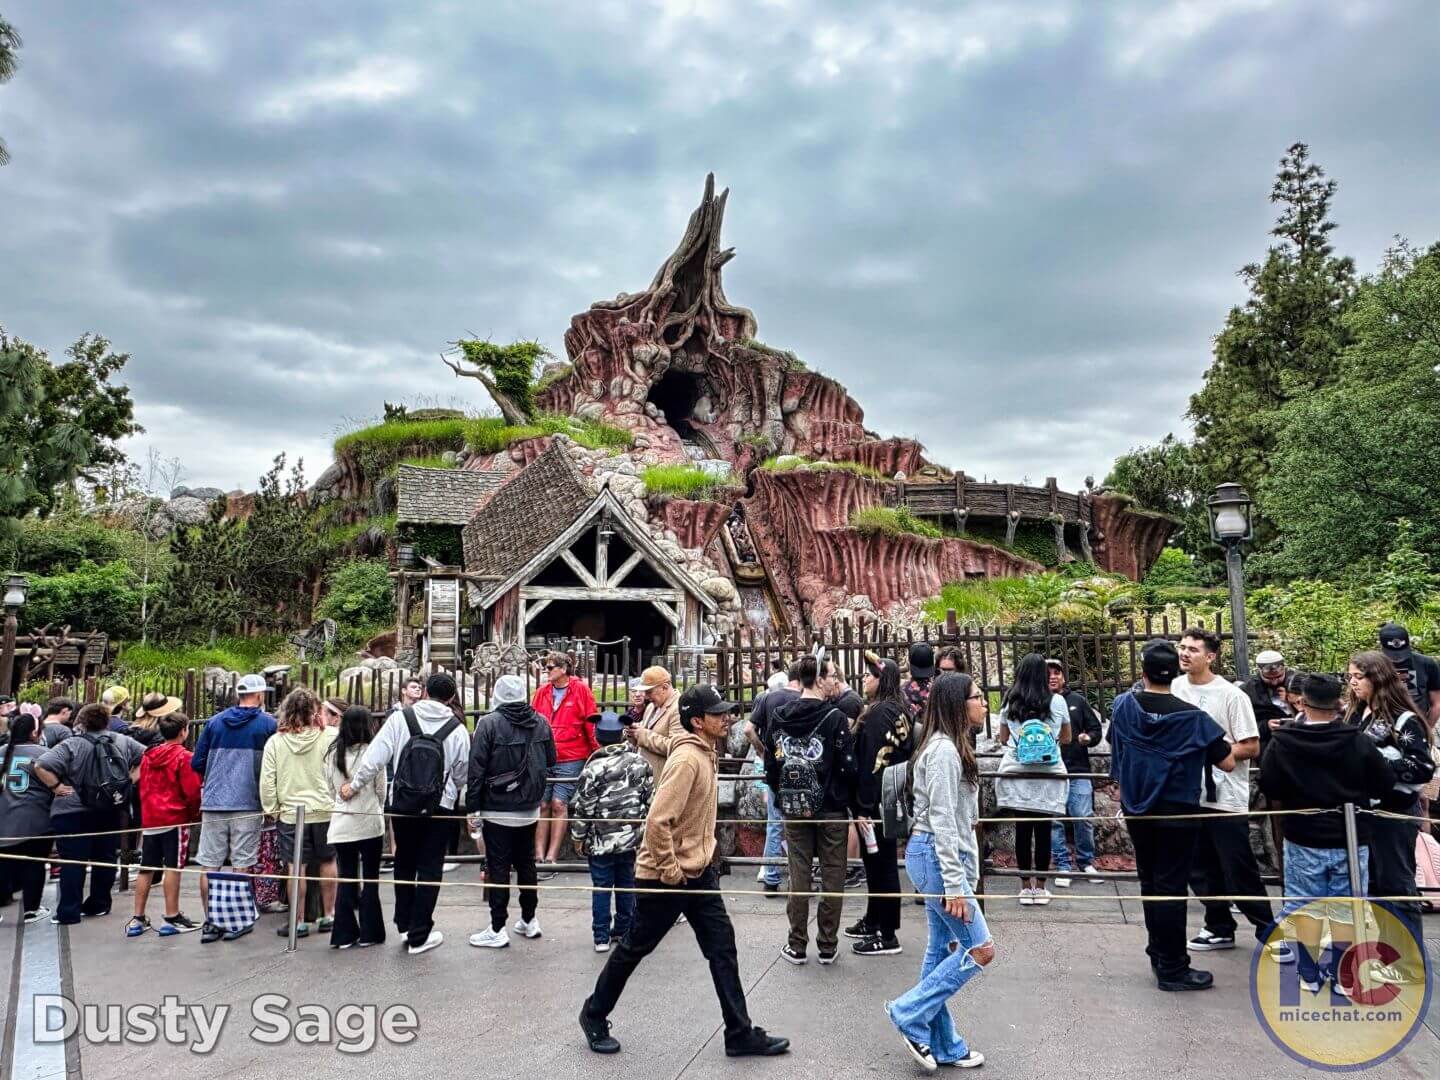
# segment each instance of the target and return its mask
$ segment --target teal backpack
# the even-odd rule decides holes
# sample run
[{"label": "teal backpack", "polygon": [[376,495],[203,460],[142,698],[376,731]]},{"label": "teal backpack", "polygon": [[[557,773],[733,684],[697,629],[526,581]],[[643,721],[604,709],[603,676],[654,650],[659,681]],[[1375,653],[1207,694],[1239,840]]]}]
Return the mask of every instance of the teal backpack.
[{"label": "teal backpack", "polygon": [[1058,746],[1048,721],[1036,717],[1021,724],[1015,736],[1016,759],[1020,764],[1028,765],[1054,764],[1059,758]]}]

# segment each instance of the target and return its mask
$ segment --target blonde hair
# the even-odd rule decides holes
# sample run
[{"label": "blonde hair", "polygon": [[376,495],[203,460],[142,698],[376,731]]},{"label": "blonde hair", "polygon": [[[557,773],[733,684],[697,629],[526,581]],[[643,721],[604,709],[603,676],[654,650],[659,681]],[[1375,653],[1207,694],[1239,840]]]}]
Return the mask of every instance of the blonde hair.
[{"label": "blonde hair", "polygon": [[292,690],[282,701],[277,712],[277,727],[280,732],[294,732],[303,730],[316,724],[320,711],[320,699],[311,691],[303,687]]}]

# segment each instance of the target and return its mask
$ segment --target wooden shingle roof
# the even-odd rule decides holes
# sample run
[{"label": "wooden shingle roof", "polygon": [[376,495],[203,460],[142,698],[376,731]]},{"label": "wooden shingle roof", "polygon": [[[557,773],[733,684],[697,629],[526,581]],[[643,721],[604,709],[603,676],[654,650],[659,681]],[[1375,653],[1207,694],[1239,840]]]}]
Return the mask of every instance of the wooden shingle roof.
[{"label": "wooden shingle roof", "polygon": [[481,471],[461,469],[438,469],[401,465],[398,470],[397,521],[421,524],[465,525],[471,519],[479,505],[499,490],[509,474],[498,471]]},{"label": "wooden shingle roof", "polygon": [[496,492],[479,512],[472,514],[461,533],[466,568],[470,573],[508,577],[567,530],[594,499],[559,440]]}]

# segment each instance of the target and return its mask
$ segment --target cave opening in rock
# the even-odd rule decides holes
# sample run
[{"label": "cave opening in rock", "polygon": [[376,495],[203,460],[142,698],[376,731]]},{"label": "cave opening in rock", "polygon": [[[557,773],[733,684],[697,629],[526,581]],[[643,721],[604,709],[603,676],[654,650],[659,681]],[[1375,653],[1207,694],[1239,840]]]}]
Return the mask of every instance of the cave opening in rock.
[{"label": "cave opening in rock", "polygon": [[692,424],[693,412],[702,395],[703,390],[700,377],[691,373],[673,370],[668,371],[650,389],[647,400],[655,405],[664,416],[666,423],[679,434],[682,439],[689,439],[695,434]]}]

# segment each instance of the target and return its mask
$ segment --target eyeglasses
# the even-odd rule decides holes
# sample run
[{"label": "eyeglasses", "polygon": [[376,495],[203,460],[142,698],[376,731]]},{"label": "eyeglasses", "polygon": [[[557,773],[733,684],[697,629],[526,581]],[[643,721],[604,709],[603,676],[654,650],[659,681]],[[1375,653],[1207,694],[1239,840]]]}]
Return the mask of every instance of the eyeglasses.
[{"label": "eyeglasses", "polygon": [[1258,670],[1263,673],[1271,673],[1271,674],[1285,670],[1285,665],[1282,663],[1274,663],[1270,664],[1264,664],[1258,665]]}]

